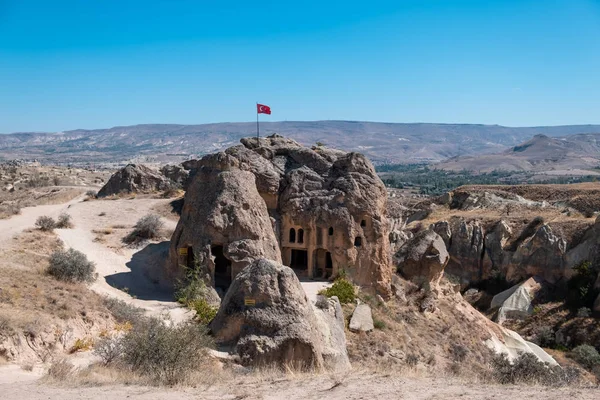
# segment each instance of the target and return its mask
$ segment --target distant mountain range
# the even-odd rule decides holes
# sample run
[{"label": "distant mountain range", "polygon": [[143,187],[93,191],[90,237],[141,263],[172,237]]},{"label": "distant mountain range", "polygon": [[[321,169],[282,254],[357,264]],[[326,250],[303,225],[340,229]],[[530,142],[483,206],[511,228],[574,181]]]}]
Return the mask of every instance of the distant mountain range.
[{"label": "distant mountain range", "polygon": [[[542,134],[549,138],[560,137],[559,141],[575,135],[587,138],[586,134],[600,134],[600,125],[581,125],[515,128],[493,125],[413,123],[410,124],[343,121],[315,121],[299,122],[261,122],[261,136],[276,133],[293,138],[303,144],[310,145],[321,142],[328,146],[350,151],[364,152],[375,164],[402,163],[439,162],[457,156],[472,156],[471,160],[482,154],[502,153],[497,157],[507,157],[504,151],[530,139],[535,135]],[[223,123],[196,125],[152,124],[118,127],[108,129],[82,130],[48,133],[16,133],[0,135],[0,156],[4,159],[35,159],[51,163],[101,163],[122,162],[140,157],[152,160],[168,161],[197,156],[217,151],[235,144],[243,137],[254,136],[256,132],[256,123]],[[453,168],[469,158],[460,158],[447,166]],[[581,146],[585,147],[586,139],[582,139]]]},{"label": "distant mountain range", "polygon": [[[498,154],[456,157],[437,164],[438,168],[457,171],[466,169],[471,171],[490,172],[494,170],[539,172],[554,175],[580,175],[589,174],[591,169],[600,167],[600,133],[595,134],[579,134],[568,136],[552,138],[541,134],[535,135],[532,139]],[[599,170],[590,172],[592,174],[600,174]]]}]

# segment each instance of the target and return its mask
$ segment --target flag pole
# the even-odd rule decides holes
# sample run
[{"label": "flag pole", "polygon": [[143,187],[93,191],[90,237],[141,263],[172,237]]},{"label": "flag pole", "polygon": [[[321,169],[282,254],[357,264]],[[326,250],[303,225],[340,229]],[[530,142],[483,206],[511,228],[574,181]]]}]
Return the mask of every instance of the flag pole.
[{"label": "flag pole", "polygon": [[257,105],[256,111],[257,113],[257,146],[259,143],[259,118],[258,107],[258,103],[256,103]]}]

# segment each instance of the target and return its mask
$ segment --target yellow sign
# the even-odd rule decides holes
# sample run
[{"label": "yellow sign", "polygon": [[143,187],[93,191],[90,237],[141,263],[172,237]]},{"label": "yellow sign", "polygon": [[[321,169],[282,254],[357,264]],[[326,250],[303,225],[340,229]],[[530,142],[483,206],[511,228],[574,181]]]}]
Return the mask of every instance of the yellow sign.
[{"label": "yellow sign", "polygon": [[179,248],[179,254],[182,256],[187,256],[188,254],[188,248]]},{"label": "yellow sign", "polygon": [[246,298],[244,299],[245,305],[246,306],[255,306],[256,304],[256,303],[255,299]]}]

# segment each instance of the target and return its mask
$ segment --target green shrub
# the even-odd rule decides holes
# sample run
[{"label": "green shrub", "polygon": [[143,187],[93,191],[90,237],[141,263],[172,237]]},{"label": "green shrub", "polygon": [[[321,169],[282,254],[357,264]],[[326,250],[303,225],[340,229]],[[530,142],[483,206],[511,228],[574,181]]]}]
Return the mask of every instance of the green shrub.
[{"label": "green shrub", "polygon": [[600,355],[594,347],[590,345],[581,345],[576,347],[570,352],[569,356],[575,360],[581,365],[588,370],[592,371],[595,367],[600,366]]},{"label": "green shrub", "polygon": [[381,330],[385,329],[387,325],[386,324],[384,321],[378,319],[374,319],[373,322],[375,330],[376,329]]},{"label": "green shrub", "polygon": [[71,282],[91,282],[95,280],[95,264],[87,259],[86,255],[72,248],[66,251],[62,250],[57,250],[50,256],[49,265],[47,272],[59,280]]},{"label": "green shrub", "polygon": [[35,225],[39,230],[44,231],[54,231],[52,230],[56,228],[56,223],[54,219],[48,216],[41,216],[36,219]]},{"label": "green shrub", "polygon": [[213,320],[217,313],[218,308],[213,306],[208,303],[205,299],[201,298],[192,301],[188,303],[188,307],[192,308],[196,313],[195,319],[202,324],[207,325]]},{"label": "green shrub", "polygon": [[356,294],[354,286],[350,281],[345,278],[337,278],[331,287],[324,289],[318,293],[330,297],[337,296],[341,304],[346,304],[353,303],[356,298]]},{"label": "green shrub", "polygon": [[594,301],[598,294],[598,290],[594,289],[594,284],[598,275],[598,269],[593,266],[589,261],[585,261],[573,268],[576,274],[571,277],[567,283],[568,292],[566,300],[568,305],[576,309],[583,308],[581,307],[593,308]]},{"label": "green shrub", "polygon": [[555,336],[556,337],[554,330],[549,326],[540,326],[537,330],[533,339],[533,342],[537,344],[542,347],[549,348],[554,348],[556,344]]}]

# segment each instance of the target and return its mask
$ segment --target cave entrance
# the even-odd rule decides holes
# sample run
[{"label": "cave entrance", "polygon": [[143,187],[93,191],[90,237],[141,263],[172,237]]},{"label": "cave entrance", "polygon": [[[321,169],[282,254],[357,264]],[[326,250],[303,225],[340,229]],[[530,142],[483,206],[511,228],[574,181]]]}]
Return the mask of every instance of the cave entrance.
[{"label": "cave entrance", "polygon": [[219,245],[211,246],[211,253],[214,258],[214,266],[215,264],[214,276],[215,288],[219,288],[226,292],[230,285],[232,280],[231,261],[225,257],[223,250],[223,246]]},{"label": "cave entrance", "polygon": [[332,275],[333,271],[333,264],[332,257],[330,252],[324,249],[316,249],[315,252],[315,265],[316,263],[315,276],[316,278],[320,278],[327,279]]},{"label": "cave entrance", "polygon": [[188,246],[185,251],[184,253],[186,256],[186,266],[191,270],[195,269],[196,265],[195,264],[195,258],[194,251],[192,246]]},{"label": "cave entrance", "polygon": [[308,254],[307,250],[295,249],[291,249],[291,254],[290,267],[296,271],[297,275],[306,275],[308,268]]}]

